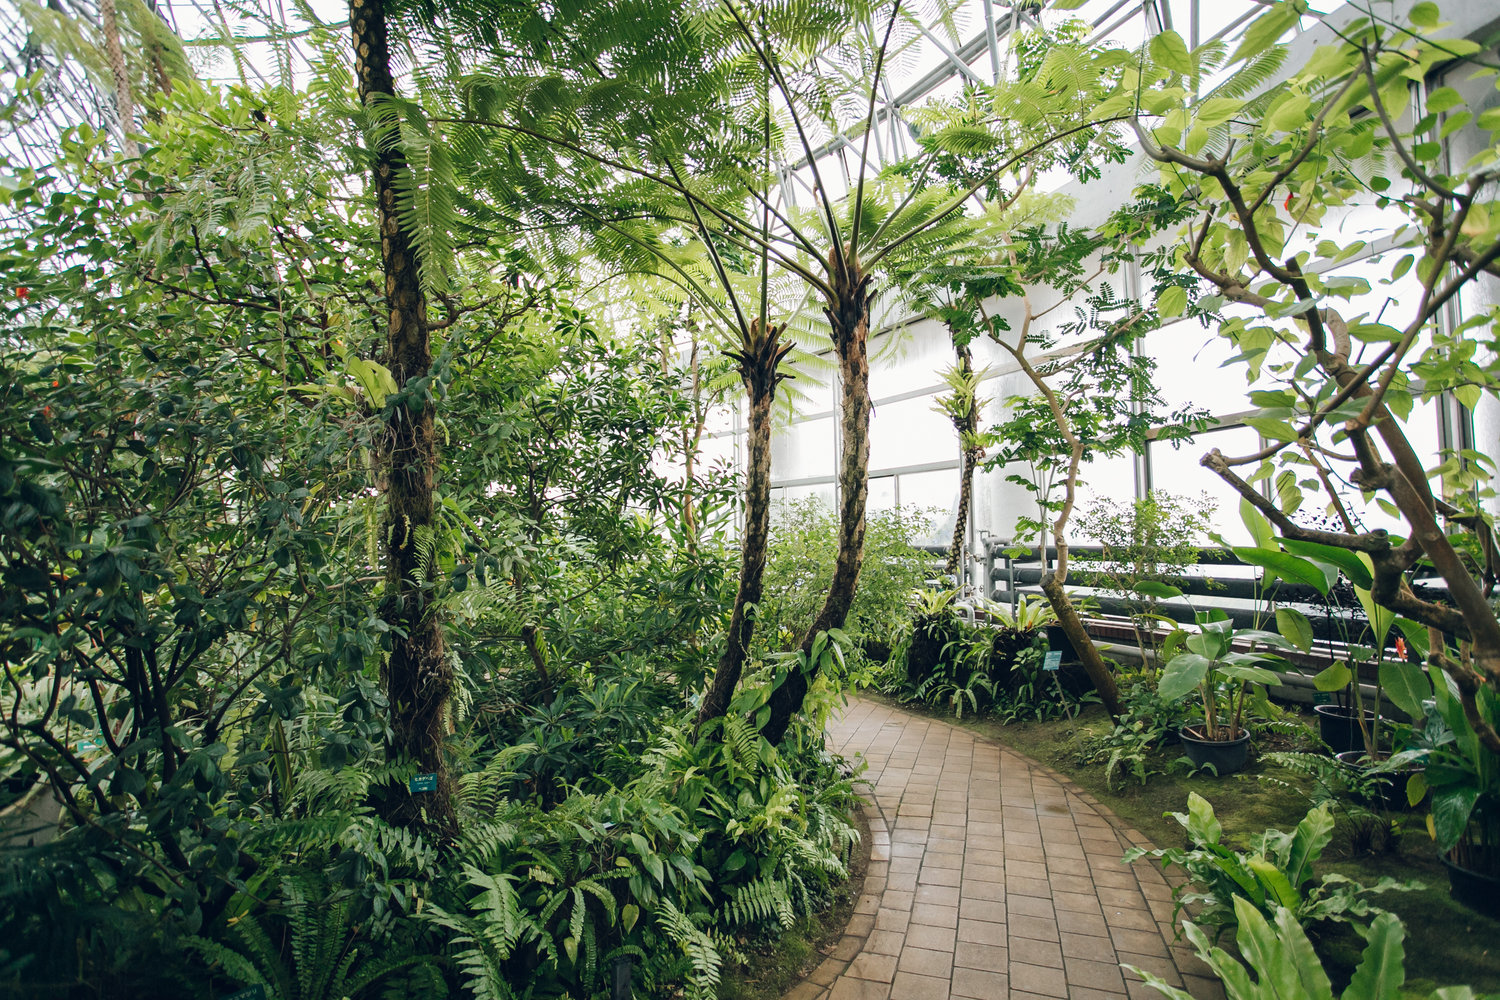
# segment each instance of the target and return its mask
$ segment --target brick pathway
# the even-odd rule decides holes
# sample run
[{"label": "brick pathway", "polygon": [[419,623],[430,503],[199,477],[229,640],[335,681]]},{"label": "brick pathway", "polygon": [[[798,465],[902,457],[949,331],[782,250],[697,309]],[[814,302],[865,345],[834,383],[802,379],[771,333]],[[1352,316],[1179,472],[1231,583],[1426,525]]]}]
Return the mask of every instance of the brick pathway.
[{"label": "brick pathway", "polygon": [[1203,1000],[1223,997],[1218,983],[1172,933],[1170,889],[1157,867],[1120,864],[1127,846],[1149,844],[1067,779],[964,729],[857,698],[829,730],[831,748],[866,759],[873,801],[866,809],[872,832],[872,857],[864,889],[845,935],[830,956],[784,1000],[943,1000],[957,998],[1032,1000],[1160,997],[1118,967],[1123,961],[1152,971]]}]

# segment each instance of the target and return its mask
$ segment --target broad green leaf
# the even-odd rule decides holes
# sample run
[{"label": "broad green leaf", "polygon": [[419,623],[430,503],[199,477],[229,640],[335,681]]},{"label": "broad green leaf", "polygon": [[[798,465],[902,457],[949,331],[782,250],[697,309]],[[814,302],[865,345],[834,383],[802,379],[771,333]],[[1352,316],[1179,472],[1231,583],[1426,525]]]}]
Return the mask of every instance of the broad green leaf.
[{"label": "broad green leaf", "polygon": [[1311,100],[1308,94],[1294,91],[1287,94],[1273,104],[1263,120],[1264,127],[1272,131],[1295,131],[1308,123]]},{"label": "broad green leaf", "polygon": [[1424,713],[1422,702],[1432,695],[1432,688],[1422,667],[1410,663],[1394,661],[1380,663],[1379,678],[1385,695],[1413,720],[1422,720]]},{"label": "broad green leaf", "polygon": [[1189,652],[1179,654],[1168,663],[1158,683],[1158,694],[1164,701],[1175,701],[1194,691],[1202,683],[1208,672],[1211,661],[1198,654]]},{"label": "broad green leaf", "polygon": [[1288,539],[1279,539],[1280,544],[1289,552],[1311,559],[1328,563],[1339,567],[1355,586],[1370,587],[1374,581],[1369,568],[1355,551],[1338,547],[1314,542]]},{"label": "broad green leaf", "polygon": [[1302,612],[1290,607],[1277,607],[1275,614],[1275,618],[1278,631],[1298,649],[1304,652],[1310,652],[1314,639],[1314,633],[1310,622]]},{"label": "broad green leaf", "polygon": [[1397,1000],[1405,979],[1403,942],[1404,930],[1399,919],[1393,913],[1381,912],[1374,918],[1366,935],[1366,946],[1349,985],[1342,995],[1342,1000]]},{"label": "broad green leaf", "polygon": [[1383,649],[1391,627],[1396,617],[1395,612],[1375,602],[1370,590],[1356,586],[1355,592],[1366,615],[1375,638],[1375,647],[1378,651]]},{"label": "broad green leaf", "polygon": [[1284,34],[1297,24],[1299,16],[1298,4],[1282,0],[1270,10],[1250,23],[1230,61],[1236,62],[1254,57],[1268,49]]},{"label": "broad green leaf", "polygon": [[1317,690],[1325,693],[1337,691],[1347,687],[1353,678],[1352,671],[1345,663],[1334,663],[1314,676],[1314,685]]},{"label": "broad green leaf", "polygon": [[1459,840],[1467,827],[1480,791],[1476,785],[1462,785],[1440,790],[1434,789],[1432,794],[1431,815],[1434,836],[1439,850],[1445,852],[1451,849]]},{"label": "broad green leaf", "polygon": [[1161,599],[1181,597],[1183,593],[1179,588],[1159,581],[1144,580],[1136,583],[1132,589],[1136,592],[1144,596]]},{"label": "broad green leaf", "polygon": [[1427,794],[1428,788],[1424,771],[1418,771],[1408,777],[1405,791],[1409,806],[1415,808]]},{"label": "broad green leaf", "polygon": [[1246,665],[1234,664],[1222,665],[1217,669],[1217,673],[1232,681],[1238,681],[1242,683],[1255,683],[1270,686],[1277,686],[1281,684],[1281,679],[1277,674],[1264,668]]},{"label": "broad green leaf", "polygon": [[1270,440],[1289,443],[1297,441],[1299,436],[1296,429],[1287,421],[1269,417],[1244,417],[1243,423],[1259,432],[1262,436]]},{"label": "broad green leaf", "polygon": [[1275,548],[1275,534],[1268,520],[1248,499],[1242,497],[1239,506],[1241,519],[1258,548],[1270,549]]},{"label": "broad green leaf", "polygon": [[1163,318],[1174,318],[1182,315],[1186,308],[1187,300],[1186,290],[1180,286],[1173,285],[1163,290],[1157,300],[1157,310]]},{"label": "broad green leaf", "polygon": [[1247,866],[1261,883],[1266,893],[1267,899],[1281,906],[1295,908],[1300,901],[1300,895],[1287,876],[1275,864],[1260,857],[1252,856],[1246,860]]},{"label": "broad green leaf", "polygon": [[1435,27],[1439,24],[1440,12],[1437,3],[1425,1],[1414,5],[1408,15],[1408,19],[1413,26],[1430,29]]},{"label": "broad green leaf", "polygon": [[1277,932],[1285,947],[1284,956],[1289,968],[1295,972],[1296,982],[1300,988],[1290,988],[1278,995],[1285,997],[1301,996],[1309,1000],[1332,1000],[1332,987],[1320,960],[1292,910],[1284,907],[1277,910],[1275,922]]},{"label": "broad green leaf", "polygon": [[1257,548],[1235,547],[1231,550],[1242,562],[1266,568],[1289,582],[1304,583],[1326,596],[1329,590],[1329,582],[1323,571],[1310,561],[1281,551]]},{"label": "broad green leaf", "polygon": [[1222,834],[1222,829],[1210,802],[1195,792],[1189,794],[1187,815],[1185,825],[1194,842],[1202,844],[1217,844]]},{"label": "broad green leaf", "polygon": [[1331,808],[1327,802],[1306,813],[1294,831],[1287,860],[1287,876],[1297,887],[1313,878],[1313,865],[1332,839],[1335,823]]},{"label": "broad green leaf", "polygon": [[621,908],[621,922],[627,935],[632,931],[639,917],[639,908],[635,903],[630,903]]},{"label": "broad green leaf", "polygon": [[1152,37],[1149,47],[1152,59],[1159,64],[1184,75],[1192,75],[1194,64],[1186,44],[1182,37],[1175,30],[1166,30]]}]

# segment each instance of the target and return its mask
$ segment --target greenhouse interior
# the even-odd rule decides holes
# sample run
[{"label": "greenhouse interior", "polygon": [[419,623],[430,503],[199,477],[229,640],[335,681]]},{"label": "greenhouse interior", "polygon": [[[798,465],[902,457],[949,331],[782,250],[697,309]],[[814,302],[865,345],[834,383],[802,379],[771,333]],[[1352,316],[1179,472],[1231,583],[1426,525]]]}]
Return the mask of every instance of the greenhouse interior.
[{"label": "greenhouse interior", "polygon": [[0,995],[20,998],[969,1000],[1384,1000],[1500,996],[1500,240],[1500,6],[1487,0],[567,0],[0,0],[0,665]]}]

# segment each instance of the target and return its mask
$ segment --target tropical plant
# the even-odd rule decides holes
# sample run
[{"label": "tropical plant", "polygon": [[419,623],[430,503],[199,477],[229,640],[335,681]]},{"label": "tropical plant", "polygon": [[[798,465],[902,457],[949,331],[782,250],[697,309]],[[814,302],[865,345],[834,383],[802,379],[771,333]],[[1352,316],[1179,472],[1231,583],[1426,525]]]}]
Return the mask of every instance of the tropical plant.
[{"label": "tropical plant", "polygon": [[[1331,981],[1296,915],[1287,907],[1278,907],[1268,918],[1243,898],[1235,901],[1239,958],[1213,944],[1194,922],[1186,922],[1183,929],[1198,955],[1218,977],[1230,1000],[1334,1000]],[[1362,932],[1366,945],[1347,987],[1339,994],[1340,1000],[1396,1000],[1404,995],[1404,928],[1396,915],[1380,912]],[[1172,1000],[1193,1000],[1190,994],[1149,972],[1127,964],[1123,967],[1141,977],[1149,986]],[[1474,1000],[1476,993],[1468,986],[1435,989],[1427,1000]]]},{"label": "tropical plant", "polygon": [[[1457,659],[1439,642],[1428,651],[1431,666],[1454,677],[1470,729],[1489,750],[1500,752],[1500,734],[1481,712],[1479,692],[1500,686],[1500,624],[1488,595],[1485,567],[1496,549],[1491,517],[1479,507],[1493,462],[1471,449],[1455,451],[1430,472],[1403,429],[1414,403],[1448,393],[1471,410],[1500,386],[1496,358],[1475,354],[1475,332],[1495,324],[1495,305],[1479,304],[1457,323],[1438,322],[1448,305],[1496,273],[1500,234],[1495,222],[1497,117],[1454,87],[1434,86],[1420,110],[1411,114],[1412,80],[1428,81],[1436,66],[1469,60],[1483,49],[1476,40],[1445,37],[1438,5],[1421,3],[1397,20],[1362,12],[1275,88],[1263,85],[1286,54],[1275,42],[1301,15],[1299,4],[1280,1],[1255,18],[1234,51],[1215,41],[1192,50],[1170,30],[1155,36],[1099,111],[1127,113],[1145,153],[1160,165],[1157,190],[1191,213],[1170,253],[1198,277],[1173,295],[1167,315],[1233,303],[1241,307],[1218,328],[1244,359],[1249,380],[1275,374],[1284,385],[1250,395],[1259,410],[1245,421],[1270,443],[1250,454],[1229,457],[1213,450],[1201,460],[1294,543],[1313,543],[1369,558],[1372,600],[1382,608],[1458,639]],[[1361,530],[1347,517],[1343,532],[1305,528],[1292,519],[1301,490],[1279,491],[1274,503],[1249,482],[1310,469],[1332,494],[1332,478],[1354,483],[1403,523],[1399,534]],[[1390,259],[1388,308],[1374,317],[1346,317],[1344,302],[1371,289],[1369,282],[1338,267],[1370,247],[1327,224],[1358,204],[1389,215],[1393,245],[1374,260]],[[1440,602],[1417,595],[1405,575],[1422,560],[1446,583],[1447,599]],[[1222,74],[1226,83],[1202,88],[1203,73]],[[1473,136],[1472,148],[1454,149],[1460,133]]]},{"label": "tropical plant", "polygon": [[1185,583],[1184,571],[1200,562],[1202,544],[1212,528],[1215,506],[1206,493],[1192,499],[1154,489],[1145,496],[1126,503],[1101,496],[1078,515],[1076,526],[1081,535],[1100,544],[1099,554],[1078,552],[1080,583],[1128,600],[1138,647],[1143,651],[1158,652],[1159,599]]},{"label": "tropical plant", "polygon": [[1249,851],[1238,851],[1222,842],[1223,831],[1210,803],[1196,793],[1189,793],[1187,813],[1168,813],[1186,832],[1191,847],[1147,850],[1133,847],[1124,857],[1128,863],[1147,856],[1158,860],[1163,868],[1180,867],[1188,879],[1174,888],[1174,916],[1190,906],[1196,920],[1221,932],[1239,922],[1242,902],[1269,918],[1285,907],[1298,924],[1305,926],[1323,922],[1356,923],[1382,911],[1365,898],[1371,894],[1421,888],[1420,882],[1400,882],[1386,875],[1371,887],[1334,873],[1315,878],[1314,865],[1331,840],[1335,824],[1327,803],[1312,807],[1292,832],[1270,829],[1252,837]]},{"label": "tropical plant", "polygon": [[[1277,686],[1281,678],[1263,665],[1278,662],[1276,657],[1264,653],[1235,651],[1235,643],[1258,643],[1285,649],[1293,648],[1280,634],[1251,629],[1236,629],[1227,614],[1221,608],[1195,612],[1196,631],[1177,630],[1163,642],[1163,650],[1171,652],[1158,683],[1158,695],[1165,701],[1176,701],[1196,690],[1202,706],[1202,738],[1213,742],[1237,740],[1243,731],[1244,708],[1251,685]],[[1227,719],[1220,715],[1221,709],[1228,711]]]}]

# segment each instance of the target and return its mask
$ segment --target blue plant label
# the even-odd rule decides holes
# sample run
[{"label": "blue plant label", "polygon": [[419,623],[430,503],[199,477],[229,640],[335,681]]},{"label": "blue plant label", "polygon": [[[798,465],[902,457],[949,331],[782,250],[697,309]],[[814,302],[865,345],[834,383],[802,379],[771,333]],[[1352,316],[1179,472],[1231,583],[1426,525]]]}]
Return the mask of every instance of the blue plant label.
[{"label": "blue plant label", "polygon": [[1043,668],[1047,671],[1056,671],[1060,670],[1062,657],[1062,653],[1059,649],[1058,651],[1047,651],[1044,656]]},{"label": "blue plant label", "polygon": [[265,986],[257,984],[248,987],[232,994],[224,998],[224,1000],[267,1000],[267,995]]},{"label": "blue plant label", "polygon": [[411,793],[435,792],[437,788],[437,775],[433,773],[417,775],[409,780],[408,786]]}]

